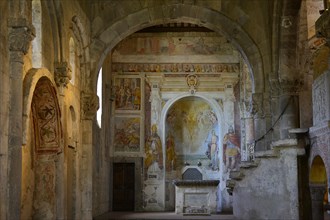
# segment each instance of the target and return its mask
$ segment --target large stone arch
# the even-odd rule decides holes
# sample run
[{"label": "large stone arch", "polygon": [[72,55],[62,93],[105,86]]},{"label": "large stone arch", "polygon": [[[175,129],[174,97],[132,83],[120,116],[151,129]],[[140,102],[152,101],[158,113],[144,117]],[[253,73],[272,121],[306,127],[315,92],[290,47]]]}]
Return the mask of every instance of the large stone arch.
[{"label": "large stone arch", "polygon": [[263,94],[264,90],[265,78],[263,72],[264,68],[260,50],[256,44],[242,27],[237,23],[221,13],[210,9],[194,5],[176,4],[172,5],[166,5],[162,6],[162,14],[157,14],[158,7],[156,6],[142,9],[130,14],[127,16],[104,28],[102,32],[98,36],[94,38],[91,44],[91,65],[92,77],[90,87],[93,91],[96,91],[96,87],[98,71],[101,67],[107,55],[119,42],[133,33],[144,28],[156,25],[173,22],[185,22],[200,25],[208,28],[224,36],[236,46],[249,65],[252,73],[252,79],[254,87],[254,92]]}]

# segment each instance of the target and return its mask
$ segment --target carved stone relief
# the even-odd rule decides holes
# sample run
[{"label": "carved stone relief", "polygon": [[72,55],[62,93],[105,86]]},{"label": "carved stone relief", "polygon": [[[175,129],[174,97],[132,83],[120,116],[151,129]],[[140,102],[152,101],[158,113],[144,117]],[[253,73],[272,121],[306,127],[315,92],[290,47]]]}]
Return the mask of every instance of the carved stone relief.
[{"label": "carved stone relief", "polygon": [[313,122],[314,126],[325,120],[329,120],[330,116],[329,109],[329,84],[330,76],[329,78],[330,73],[326,73],[322,75],[319,78],[313,82]]},{"label": "carved stone relief", "polygon": [[67,85],[69,82],[71,78],[71,71],[69,67],[67,62],[59,62],[55,63],[55,81],[57,86],[62,87],[67,87]]},{"label": "carved stone relief", "polygon": [[35,31],[33,26],[28,23],[26,19],[22,19],[16,18],[18,19],[10,19],[8,23],[8,26],[12,28],[11,29],[9,35],[9,50],[12,51],[16,51],[23,52],[23,54],[27,54],[29,47],[31,42],[35,36]]},{"label": "carved stone relief", "polygon": [[32,102],[32,108],[34,125],[36,140],[36,152],[40,154],[56,153],[56,152],[60,151],[61,130],[60,117],[60,111],[57,99],[55,88],[53,87],[48,79],[44,77],[45,78],[41,78],[37,84],[34,94]]},{"label": "carved stone relief", "polygon": [[82,118],[87,120],[91,120],[96,116],[96,112],[99,107],[99,99],[97,95],[92,93],[82,93],[81,101],[82,105]]}]

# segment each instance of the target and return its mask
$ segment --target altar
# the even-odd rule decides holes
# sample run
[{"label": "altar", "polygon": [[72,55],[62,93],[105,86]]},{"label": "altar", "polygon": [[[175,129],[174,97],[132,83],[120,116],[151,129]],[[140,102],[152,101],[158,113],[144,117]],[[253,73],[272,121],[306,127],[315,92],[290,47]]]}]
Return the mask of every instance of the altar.
[{"label": "altar", "polygon": [[218,180],[203,180],[202,173],[198,167],[186,167],[182,175],[183,179],[181,180],[174,180],[173,182],[175,186],[176,199],[175,206],[175,210],[176,214],[193,215],[208,215],[216,213],[217,187],[220,181]]}]

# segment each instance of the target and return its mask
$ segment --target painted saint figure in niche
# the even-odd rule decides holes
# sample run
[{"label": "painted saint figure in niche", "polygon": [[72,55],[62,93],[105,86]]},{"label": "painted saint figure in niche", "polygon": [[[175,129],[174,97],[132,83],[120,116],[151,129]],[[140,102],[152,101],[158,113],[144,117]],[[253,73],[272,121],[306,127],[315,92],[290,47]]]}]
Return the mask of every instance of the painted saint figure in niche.
[{"label": "painted saint figure in niche", "polygon": [[151,136],[147,139],[145,149],[146,156],[145,157],[145,167],[148,171],[149,172],[155,172],[159,171],[164,168],[163,167],[163,160],[162,147],[161,140],[158,134],[157,133],[157,125],[153,124],[155,125],[152,125],[152,132]]},{"label": "painted saint figure in niche", "polygon": [[210,159],[209,167],[213,170],[219,170],[219,138],[217,134],[218,128],[217,118],[213,112],[210,112],[208,116],[212,125],[212,129],[210,131],[206,140],[207,146],[206,156]]},{"label": "painted saint figure in niche", "polygon": [[175,169],[176,161],[175,143],[173,137],[173,136],[170,131],[166,140],[166,170],[169,171],[173,171]]},{"label": "painted saint figure in niche", "polygon": [[240,143],[238,135],[237,136],[234,132],[234,128],[230,127],[227,134],[225,134],[223,141],[223,151],[225,155],[223,157],[225,165],[227,170],[236,170],[237,161],[240,153]]},{"label": "painted saint figure in niche", "polygon": [[218,141],[219,139],[217,135],[216,134],[215,130],[212,130],[211,133],[211,135],[209,135],[208,142],[208,148],[206,154],[211,161],[210,162],[209,166],[210,166],[212,170],[219,170],[219,154]]}]

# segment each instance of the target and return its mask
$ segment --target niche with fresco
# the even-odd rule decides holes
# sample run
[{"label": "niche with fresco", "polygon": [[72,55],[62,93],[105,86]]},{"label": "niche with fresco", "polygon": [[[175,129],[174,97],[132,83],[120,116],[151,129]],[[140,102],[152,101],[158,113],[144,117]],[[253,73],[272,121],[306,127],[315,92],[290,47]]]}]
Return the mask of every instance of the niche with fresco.
[{"label": "niche with fresco", "polygon": [[220,176],[220,161],[222,150],[220,147],[220,131],[218,118],[209,104],[204,99],[194,96],[183,98],[174,103],[169,109],[166,116],[165,127],[165,142],[166,162],[165,160],[166,175],[165,200],[168,208],[173,207],[175,204],[173,180],[182,179],[182,171],[185,166],[197,166],[202,170],[204,179],[214,179]]}]

